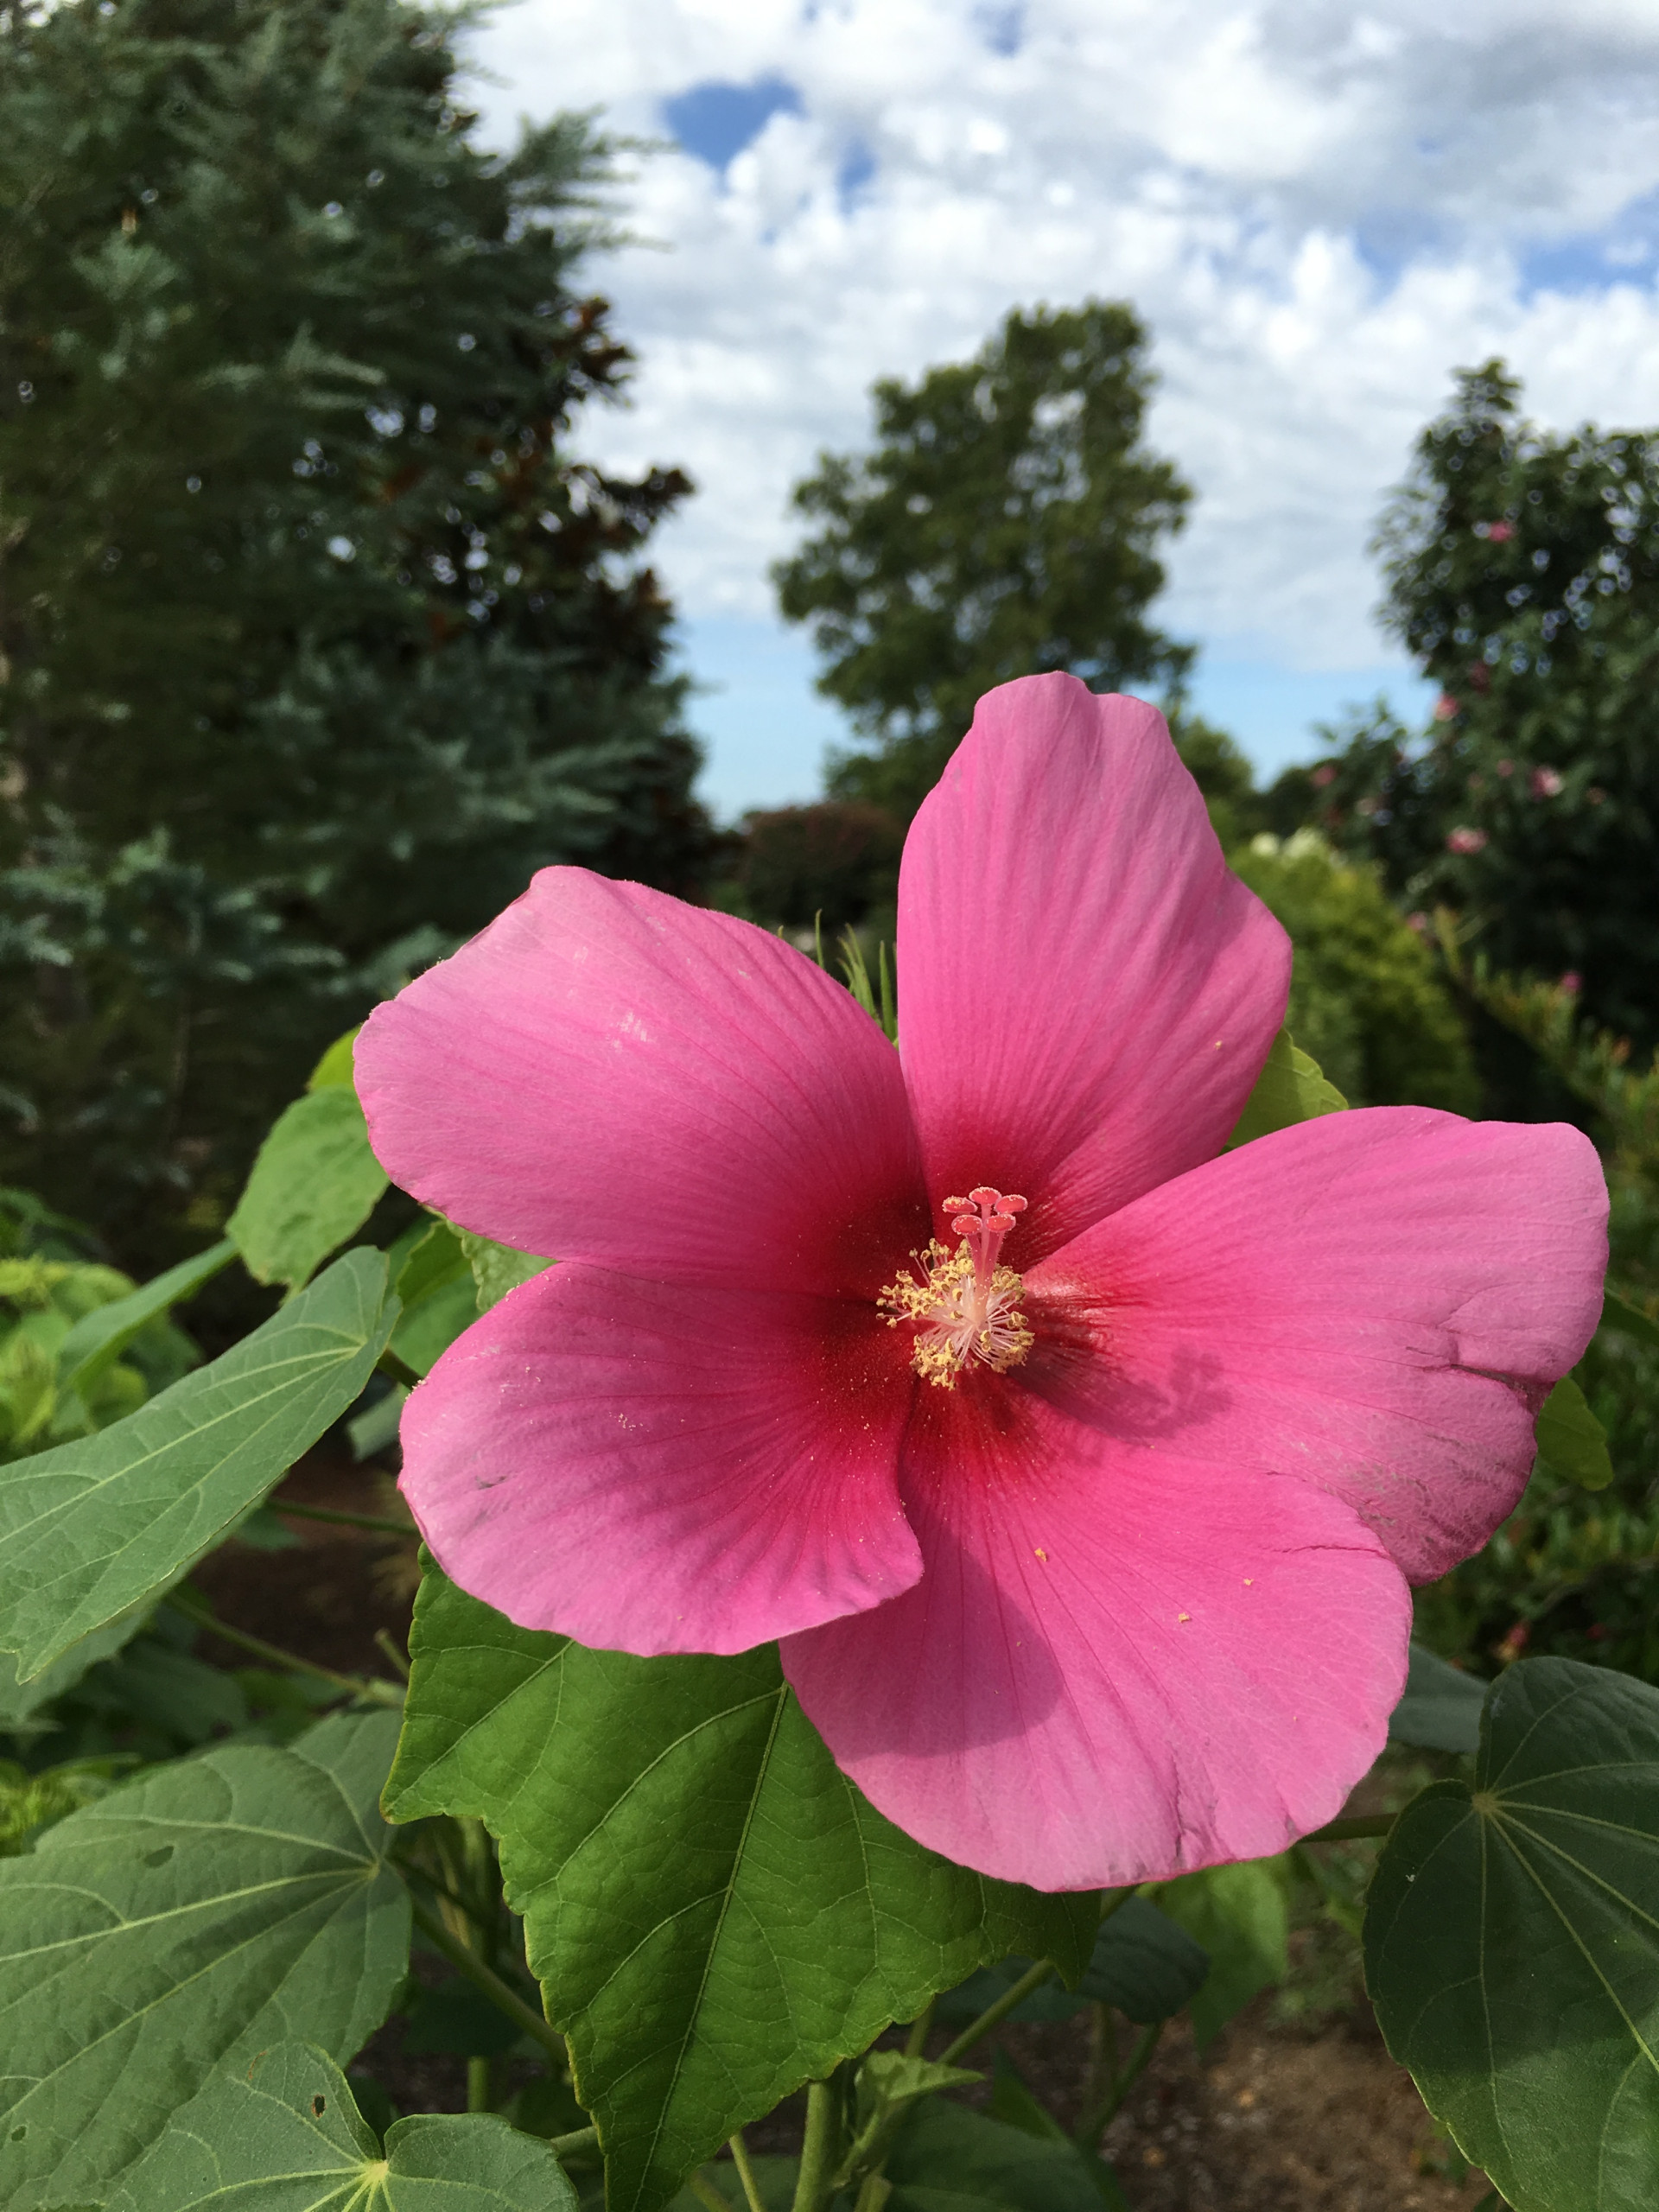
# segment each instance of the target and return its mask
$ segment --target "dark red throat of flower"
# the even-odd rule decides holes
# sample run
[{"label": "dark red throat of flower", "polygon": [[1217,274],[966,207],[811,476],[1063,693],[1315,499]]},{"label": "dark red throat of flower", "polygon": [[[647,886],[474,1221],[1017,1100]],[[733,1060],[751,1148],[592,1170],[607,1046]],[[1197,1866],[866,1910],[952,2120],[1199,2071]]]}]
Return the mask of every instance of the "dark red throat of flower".
[{"label": "dark red throat of flower", "polygon": [[904,1272],[878,1299],[893,1327],[907,1323],[917,1333],[912,1363],[918,1374],[937,1386],[950,1389],[970,1358],[1001,1373],[1024,1359],[1033,1339],[1020,1309],[1024,1288],[1016,1272],[998,1263],[1003,1241],[1028,1203],[1025,1197],[978,1185],[964,1198],[945,1198],[943,1207],[961,1242],[954,1252],[937,1239],[911,1258],[920,1274]]}]

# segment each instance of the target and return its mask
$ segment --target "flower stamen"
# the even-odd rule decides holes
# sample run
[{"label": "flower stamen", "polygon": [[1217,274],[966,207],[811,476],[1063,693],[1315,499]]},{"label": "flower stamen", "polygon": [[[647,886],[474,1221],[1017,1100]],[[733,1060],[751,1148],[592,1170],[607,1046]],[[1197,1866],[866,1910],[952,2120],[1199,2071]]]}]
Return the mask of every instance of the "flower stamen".
[{"label": "flower stamen", "polygon": [[918,1374],[937,1386],[950,1389],[971,1357],[1001,1373],[1024,1360],[1034,1338],[1020,1309],[1024,1287],[1017,1272],[998,1263],[1002,1242],[1028,1204],[1024,1197],[978,1185],[965,1198],[946,1198],[943,1206],[960,1242],[954,1252],[937,1238],[911,1256],[920,1273],[903,1273],[879,1295],[878,1305],[887,1313],[889,1327],[906,1323],[918,1332],[912,1363]]}]

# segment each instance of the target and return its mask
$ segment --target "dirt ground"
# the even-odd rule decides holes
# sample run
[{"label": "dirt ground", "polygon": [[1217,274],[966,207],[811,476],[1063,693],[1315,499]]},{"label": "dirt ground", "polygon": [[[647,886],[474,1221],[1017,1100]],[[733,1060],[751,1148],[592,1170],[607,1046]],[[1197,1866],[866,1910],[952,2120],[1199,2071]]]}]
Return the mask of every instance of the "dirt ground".
[{"label": "dirt ground", "polygon": [[[1135,2212],[1472,2212],[1490,2186],[1477,2172],[1453,2178],[1460,2161],[1436,2132],[1408,2075],[1390,2062],[1362,1999],[1315,2032],[1275,2022],[1271,1995],[1257,1999],[1199,2059],[1185,2021],[1173,2026],[1103,2143]],[[198,1568],[194,1579],[223,1620],[343,1672],[389,1672],[375,1632],[405,1642],[416,1577],[414,1542],[295,1519],[296,1548],[271,1552],[232,1545]],[[1086,2060],[1086,2026],[1081,2019],[1004,2030],[1007,2050],[1026,2078],[1065,2122],[1081,2088]],[[403,2053],[400,2021],[391,2021],[365,2054],[374,2074],[402,2109],[464,2110],[465,2061],[434,2054]],[[281,1487],[279,1499],[381,1516],[399,1510],[387,1477],[341,1454],[316,1452],[301,1463]],[[204,1641],[205,1655],[245,1665],[246,1655]],[[765,2126],[751,2133],[757,2148],[772,2147]]]}]

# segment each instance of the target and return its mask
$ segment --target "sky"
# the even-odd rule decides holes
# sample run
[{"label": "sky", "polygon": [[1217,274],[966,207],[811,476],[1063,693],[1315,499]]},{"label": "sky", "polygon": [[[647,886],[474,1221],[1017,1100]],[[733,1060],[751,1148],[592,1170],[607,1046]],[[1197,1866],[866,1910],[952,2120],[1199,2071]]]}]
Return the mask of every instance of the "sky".
[{"label": "sky", "polygon": [[611,466],[683,465],[701,487],[652,550],[680,611],[683,664],[699,684],[691,718],[709,750],[701,790],[721,816],[816,796],[825,748],[849,732],[814,688],[810,638],[778,620],[767,569],[798,541],[788,493],[823,450],[852,451],[868,442],[870,383],[971,355],[1013,307],[1126,299],[1148,325],[1157,387],[1146,435],[1195,487],[1191,521],[1169,548],[1158,620],[1200,648],[1192,703],[1240,739],[1264,773],[1319,750],[1314,725],[1382,694],[1415,720],[1427,693],[1375,620],[1381,581],[1367,543],[1418,432],[1449,397],[1453,370],[1499,353],[1523,377],[1528,410],[1546,425],[1659,421],[1659,3],[1643,0],[1380,0],[1370,9],[1315,0],[1245,8],[1218,0],[516,0],[473,39],[484,133],[505,143],[521,117],[594,108],[608,130],[658,142],[630,157],[618,203],[635,241],[586,264],[640,361],[629,404],[582,420],[585,451]]}]

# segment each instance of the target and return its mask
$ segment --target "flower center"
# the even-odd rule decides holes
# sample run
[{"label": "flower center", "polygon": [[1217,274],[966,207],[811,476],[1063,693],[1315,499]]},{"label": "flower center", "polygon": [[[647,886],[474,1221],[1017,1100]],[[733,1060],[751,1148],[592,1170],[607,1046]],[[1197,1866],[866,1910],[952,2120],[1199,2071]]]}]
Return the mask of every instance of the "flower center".
[{"label": "flower center", "polygon": [[904,1272],[880,1294],[877,1305],[889,1315],[888,1326],[909,1324],[917,1332],[912,1363],[917,1373],[938,1387],[950,1389],[971,1357],[1001,1373],[1024,1360],[1034,1338],[1020,1309],[1024,1288],[1019,1274],[997,1263],[1003,1240],[1028,1205],[1026,1198],[981,1185],[963,1198],[946,1198],[944,1205],[960,1243],[954,1252],[937,1239],[911,1257],[919,1273]]}]

